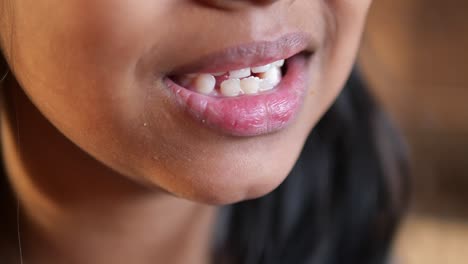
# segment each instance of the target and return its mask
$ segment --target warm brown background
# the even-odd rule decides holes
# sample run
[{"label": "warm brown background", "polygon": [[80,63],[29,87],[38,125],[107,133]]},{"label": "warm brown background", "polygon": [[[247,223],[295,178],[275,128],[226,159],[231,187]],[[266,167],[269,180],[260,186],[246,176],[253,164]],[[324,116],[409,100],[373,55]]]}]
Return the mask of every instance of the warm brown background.
[{"label": "warm brown background", "polygon": [[370,15],[359,60],[362,71],[380,102],[387,108],[395,122],[400,126],[407,139],[411,152],[413,175],[413,199],[410,213],[400,233],[396,248],[402,264],[461,263],[468,264],[468,0],[375,0]]}]

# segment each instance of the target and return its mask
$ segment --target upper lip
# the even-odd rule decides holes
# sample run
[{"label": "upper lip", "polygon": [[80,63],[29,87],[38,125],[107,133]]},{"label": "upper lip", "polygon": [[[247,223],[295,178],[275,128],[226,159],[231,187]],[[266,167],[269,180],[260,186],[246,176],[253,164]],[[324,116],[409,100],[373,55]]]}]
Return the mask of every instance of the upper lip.
[{"label": "upper lip", "polygon": [[208,73],[223,72],[250,67],[255,67],[265,65],[282,59],[286,59],[302,52],[306,52],[312,54],[314,50],[310,35],[303,33],[289,33],[273,41],[260,41],[249,43],[227,48],[223,50],[204,56],[196,60],[176,68],[171,75],[177,75],[191,73]]}]

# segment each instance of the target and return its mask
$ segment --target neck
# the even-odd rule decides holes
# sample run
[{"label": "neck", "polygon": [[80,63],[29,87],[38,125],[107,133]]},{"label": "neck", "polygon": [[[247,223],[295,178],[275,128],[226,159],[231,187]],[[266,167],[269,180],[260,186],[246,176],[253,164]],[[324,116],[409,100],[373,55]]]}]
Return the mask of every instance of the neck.
[{"label": "neck", "polygon": [[162,191],[149,190],[143,186],[133,182],[94,159],[76,146],[47,121],[18,86],[10,82],[4,90],[1,116],[2,148],[6,172],[21,205],[20,225],[24,260],[30,263],[156,263],[208,263],[215,208],[179,199]]}]

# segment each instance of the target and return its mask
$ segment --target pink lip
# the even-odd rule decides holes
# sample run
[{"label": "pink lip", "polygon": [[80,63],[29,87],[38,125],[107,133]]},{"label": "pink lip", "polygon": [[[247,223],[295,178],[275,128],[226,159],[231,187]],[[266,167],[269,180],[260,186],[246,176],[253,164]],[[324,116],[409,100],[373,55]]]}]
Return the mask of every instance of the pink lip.
[{"label": "pink lip", "polygon": [[[288,57],[283,55],[292,53],[297,54],[286,60],[287,71],[279,85],[273,90],[255,95],[247,95],[236,97],[211,97],[191,91],[175,83],[168,77],[164,81],[173,93],[177,103],[193,118],[201,124],[227,135],[248,137],[271,133],[285,128],[294,118],[301,107],[306,89],[307,56],[303,54],[298,54],[307,43],[304,38],[295,39],[294,45],[285,45],[291,40],[287,37],[275,42],[265,42],[259,44],[263,50],[268,50],[268,56],[256,55],[259,59],[255,60],[253,55],[248,56],[247,63],[262,61],[272,61]],[[242,58],[227,56],[223,60],[227,63],[222,64],[222,57],[213,57],[215,61],[219,61],[213,69],[206,67],[202,69],[213,72],[227,65],[232,69],[237,69],[239,64],[243,64]],[[248,50],[259,50],[255,45]],[[278,50],[278,47],[285,47],[289,47],[283,50]],[[202,72],[199,67],[194,72]],[[238,61],[233,62],[233,57]],[[256,65],[253,63],[248,65]]]},{"label": "pink lip", "polygon": [[261,41],[253,43],[241,45],[223,50],[223,51],[211,54],[186,65],[181,66],[174,70],[173,74],[177,75],[191,73],[204,73],[225,72],[250,67],[255,67],[268,64],[282,59],[289,58],[298,53],[305,50],[312,49],[312,40],[309,35],[302,33],[291,33],[285,35],[274,41]]}]

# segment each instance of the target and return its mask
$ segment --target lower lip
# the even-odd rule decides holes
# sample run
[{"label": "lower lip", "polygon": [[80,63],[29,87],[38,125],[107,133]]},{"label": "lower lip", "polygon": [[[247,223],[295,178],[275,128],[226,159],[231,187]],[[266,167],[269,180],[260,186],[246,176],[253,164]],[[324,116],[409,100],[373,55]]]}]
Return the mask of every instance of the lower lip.
[{"label": "lower lip", "polygon": [[211,97],[191,91],[177,84],[167,77],[164,81],[173,93],[178,104],[196,121],[205,126],[227,135],[247,137],[272,133],[280,130],[288,126],[297,114],[302,105],[304,96],[306,89],[306,80],[307,58],[302,55],[296,55],[287,60],[287,71],[279,85],[274,90],[256,95],[248,95],[236,97]]}]

